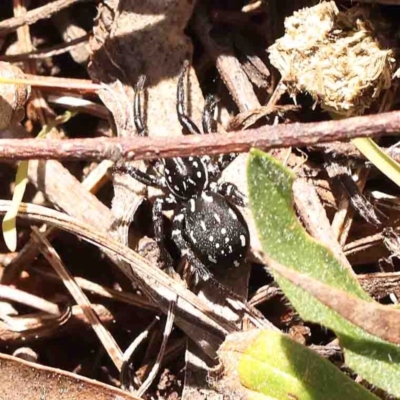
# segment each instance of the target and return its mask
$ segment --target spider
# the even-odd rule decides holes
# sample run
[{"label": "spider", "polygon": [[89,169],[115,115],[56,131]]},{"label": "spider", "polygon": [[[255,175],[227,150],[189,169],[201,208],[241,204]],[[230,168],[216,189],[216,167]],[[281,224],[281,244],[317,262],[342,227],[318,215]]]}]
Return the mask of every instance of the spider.
[{"label": "spider", "polygon": [[[238,267],[244,259],[248,250],[250,240],[248,227],[236,206],[244,206],[245,202],[244,197],[235,185],[228,183],[216,184],[224,166],[220,159],[218,163],[209,157],[190,156],[183,158],[168,158],[159,160],[163,165],[163,173],[151,174],[143,172],[131,166],[119,165],[117,169],[128,174],[145,185],[161,188],[167,193],[165,197],[156,199],[153,206],[152,217],[154,225],[155,240],[159,246],[161,258],[167,271],[172,271],[172,259],[165,246],[165,237],[162,211],[174,210],[174,216],[171,236],[183,256],[185,256],[199,279],[216,281],[209,269]],[[186,113],[184,84],[187,77],[189,64],[186,62],[178,80],[177,97],[177,116],[185,134],[203,134]],[[142,116],[142,101],[145,78],[141,76],[138,81],[134,98],[134,122],[139,135],[143,136],[147,135],[147,129]],[[204,133],[214,133],[217,128],[212,116],[216,103],[209,97],[204,108],[202,123]]]}]

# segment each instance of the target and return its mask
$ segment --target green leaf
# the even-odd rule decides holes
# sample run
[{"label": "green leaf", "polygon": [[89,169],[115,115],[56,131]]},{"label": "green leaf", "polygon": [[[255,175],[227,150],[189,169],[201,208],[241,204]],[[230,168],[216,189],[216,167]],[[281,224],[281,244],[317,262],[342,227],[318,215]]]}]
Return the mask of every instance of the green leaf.
[{"label": "green leaf", "polygon": [[2,226],[4,239],[7,246],[10,251],[13,252],[16,250],[17,244],[16,218],[18,211],[19,205],[21,204],[28,180],[27,176],[28,166],[29,165],[28,161],[21,161],[17,168],[15,187],[12,199],[12,204],[10,208],[7,213],[6,213],[2,222]]},{"label": "green leaf", "polygon": [[[332,287],[340,289],[367,302],[373,301],[362,289],[351,272],[336,259],[331,251],[309,236],[299,223],[294,211],[291,191],[294,175],[273,158],[258,150],[251,150],[248,166],[248,182],[250,203],[262,247],[271,259],[288,268],[306,275]],[[275,272],[275,278],[287,297],[303,319],[321,324],[335,331],[344,350],[346,364],[368,381],[396,396],[400,396],[400,347],[368,333],[347,320],[331,308],[323,304],[307,291],[295,285]]]},{"label": "green leaf", "polygon": [[400,164],[383,151],[372,139],[368,138],[358,138],[351,141],[365,157],[377,168],[390,179],[394,182],[400,187]]},{"label": "green leaf", "polygon": [[239,378],[242,385],[255,392],[265,395],[264,399],[292,399],[311,400],[315,399],[356,400],[378,399],[364,388],[353,381],[344,374],[331,363],[313,351],[292,340],[287,336],[277,332],[264,330],[260,332],[249,346],[244,350],[238,365]]}]

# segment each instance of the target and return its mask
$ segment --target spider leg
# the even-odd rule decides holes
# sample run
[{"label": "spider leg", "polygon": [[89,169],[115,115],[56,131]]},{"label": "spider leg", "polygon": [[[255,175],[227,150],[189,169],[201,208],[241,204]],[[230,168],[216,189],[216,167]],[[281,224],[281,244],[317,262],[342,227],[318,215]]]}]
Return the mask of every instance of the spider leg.
[{"label": "spider leg", "polygon": [[229,154],[224,154],[219,156],[217,161],[219,168],[221,172],[226,168],[235,160],[238,155],[238,153],[227,153]]},{"label": "spider leg", "polygon": [[209,95],[206,97],[206,101],[202,116],[202,122],[203,132],[206,133],[216,133],[217,131],[217,122],[214,117],[214,113],[218,100],[215,99],[213,95]]},{"label": "spider leg", "polygon": [[135,90],[134,101],[134,123],[137,130],[139,136],[147,136],[148,132],[146,124],[145,124],[142,112],[142,106],[143,92],[144,84],[146,79],[144,75],[141,75],[138,80]]},{"label": "spider leg", "polygon": [[177,92],[177,111],[178,119],[180,123],[184,130],[184,134],[190,133],[191,134],[201,134],[200,130],[187,114],[185,102],[186,102],[185,95],[185,79],[187,75],[189,68],[189,62],[185,61],[181,74],[179,78]]},{"label": "spider leg", "polygon": [[197,258],[191,249],[190,246],[183,236],[184,223],[185,217],[185,209],[183,208],[176,214],[173,220],[173,225],[172,238],[179,249],[182,255],[182,256],[186,256],[187,260],[194,269],[196,273],[196,277],[204,281],[215,280],[213,276],[206,266]]},{"label": "spider leg", "polygon": [[171,210],[175,208],[177,204],[175,198],[171,195],[163,199],[164,198],[160,198],[156,199],[153,205],[152,214],[152,218],[154,226],[154,230],[155,240],[159,247],[161,259],[164,265],[165,270],[169,275],[173,275],[175,272],[173,268],[173,261],[170,255],[165,246],[165,236],[163,220],[163,216],[162,212],[167,210]]},{"label": "spider leg", "polygon": [[159,188],[166,188],[166,183],[164,177],[158,177],[154,175],[149,174],[138,169],[130,165],[126,165],[121,163],[114,166],[114,171],[124,172],[128,174],[138,181],[147,186],[151,186]]},{"label": "spider leg", "polygon": [[[214,117],[214,113],[218,100],[211,95],[207,95],[206,102],[203,112],[202,119],[203,133],[217,133],[217,129],[218,127],[217,122]],[[221,173],[238,155],[238,153],[231,153],[218,156],[216,160],[216,173]]]},{"label": "spider leg", "polygon": [[247,198],[237,187],[237,186],[231,183],[227,182],[223,182],[213,187],[212,189],[223,196],[229,201],[234,204],[240,207],[245,207],[248,203]]}]

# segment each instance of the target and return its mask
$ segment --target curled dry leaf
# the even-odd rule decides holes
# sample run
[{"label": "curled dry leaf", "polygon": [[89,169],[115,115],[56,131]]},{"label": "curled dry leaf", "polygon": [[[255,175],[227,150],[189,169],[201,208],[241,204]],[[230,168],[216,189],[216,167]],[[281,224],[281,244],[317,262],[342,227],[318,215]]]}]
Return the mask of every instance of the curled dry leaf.
[{"label": "curled dry leaf", "polygon": [[46,400],[85,400],[89,399],[104,400],[110,400],[114,399],[123,400],[140,400],[140,398],[116,388],[72,373],[53,368],[43,366],[38,364],[25,361],[18,358],[3,354],[0,354],[0,368],[1,372],[0,387],[0,391],[2,398],[12,400],[34,400],[42,398],[46,398]]},{"label": "curled dry leaf", "polygon": [[11,125],[20,121],[24,116],[24,110],[25,104],[30,94],[30,86],[18,84],[2,83],[2,81],[16,79],[20,79],[24,78],[24,73],[18,68],[6,62],[0,62],[0,130],[6,129]]}]

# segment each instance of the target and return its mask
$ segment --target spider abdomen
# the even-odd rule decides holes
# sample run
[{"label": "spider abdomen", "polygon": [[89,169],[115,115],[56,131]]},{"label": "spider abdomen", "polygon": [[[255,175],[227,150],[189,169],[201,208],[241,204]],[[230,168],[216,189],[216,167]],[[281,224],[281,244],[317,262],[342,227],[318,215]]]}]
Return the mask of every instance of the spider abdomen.
[{"label": "spider abdomen", "polygon": [[186,206],[184,235],[195,255],[205,264],[214,267],[238,267],[245,257],[249,246],[249,234],[247,226],[237,208],[232,205],[221,195],[210,191],[202,193],[201,197],[189,200]]}]

